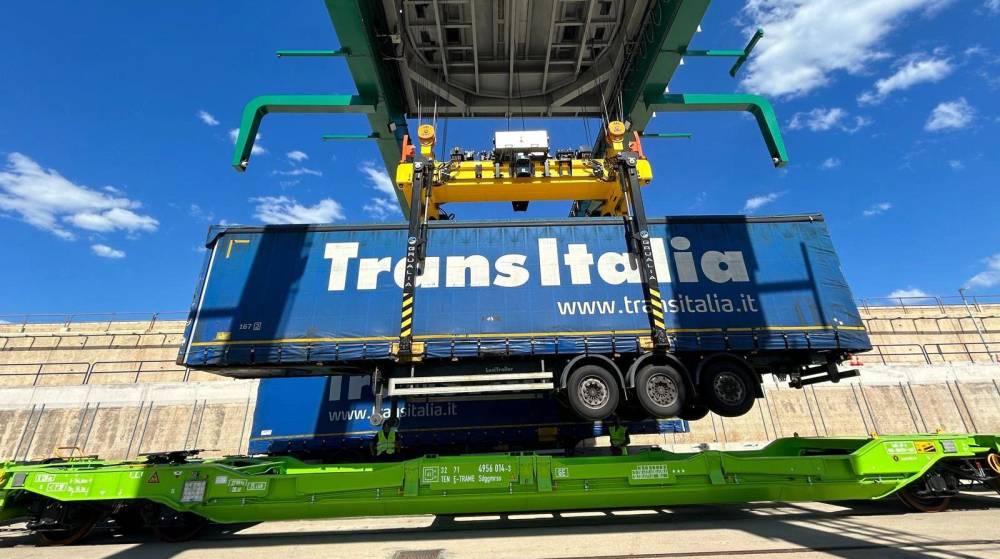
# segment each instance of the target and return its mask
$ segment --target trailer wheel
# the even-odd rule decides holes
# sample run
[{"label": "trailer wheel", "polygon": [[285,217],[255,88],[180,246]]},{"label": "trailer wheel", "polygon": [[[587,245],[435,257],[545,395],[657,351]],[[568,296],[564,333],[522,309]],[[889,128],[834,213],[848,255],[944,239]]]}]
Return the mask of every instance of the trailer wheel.
[{"label": "trailer wheel", "polygon": [[604,419],[610,416],[618,406],[619,396],[619,387],[612,373],[597,365],[584,365],[572,372],[567,381],[567,396],[571,407],[577,415],[585,419],[595,421]]},{"label": "trailer wheel", "polygon": [[635,375],[635,391],[637,398],[644,409],[652,416],[658,418],[669,418],[676,417],[682,410],[687,399],[686,386],[682,376],[675,368],[663,365],[649,365],[642,367]]},{"label": "trailer wheel", "polygon": [[687,405],[683,407],[678,415],[678,418],[687,421],[695,421],[700,420],[706,417],[710,411],[708,407],[700,404],[696,404],[692,405]]},{"label": "trailer wheel", "polygon": [[721,359],[708,364],[700,374],[700,383],[701,393],[706,402],[708,409],[720,416],[727,417],[736,417],[744,415],[752,409],[755,401],[755,379],[747,367],[733,360]]}]

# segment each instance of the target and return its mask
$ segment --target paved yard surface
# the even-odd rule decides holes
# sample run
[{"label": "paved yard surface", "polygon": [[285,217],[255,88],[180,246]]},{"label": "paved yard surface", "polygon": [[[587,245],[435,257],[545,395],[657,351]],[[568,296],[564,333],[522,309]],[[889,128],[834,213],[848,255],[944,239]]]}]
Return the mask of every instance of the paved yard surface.
[{"label": "paved yard surface", "polygon": [[777,557],[781,559],[832,557],[893,558],[940,558],[1000,557],[1000,498],[981,494],[955,500],[949,512],[933,514],[907,513],[895,499],[878,502],[842,503],[764,503],[734,506],[703,506],[656,509],[474,517],[436,517],[430,516],[287,522],[209,528],[198,540],[181,544],[162,544],[148,534],[124,535],[98,530],[82,544],[63,548],[35,547],[33,537],[16,524],[0,528],[0,555],[7,559],[211,559],[222,558],[259,559],[366,558],[408,559],[509,558],[594,558]]}]

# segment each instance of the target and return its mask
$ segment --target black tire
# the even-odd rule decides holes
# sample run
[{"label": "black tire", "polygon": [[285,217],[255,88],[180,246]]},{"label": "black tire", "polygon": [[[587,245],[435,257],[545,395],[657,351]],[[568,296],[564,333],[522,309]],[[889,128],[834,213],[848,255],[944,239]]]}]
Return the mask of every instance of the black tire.
[{"label": "black tire", "polygon": [[640,404],[652,417],[665,419],[677,417],[683,409],[687,399],[687,387],[680,372],[672,367],[664,365],[648,365],[641,368],[635,375],[635,393]]},{"label": "black tire", "polygon": [[620,389],[613,373],[597,365],[584,365],[573,371],[567,380],[567,395],[571,408],[581,418],[592,421],[602,420],[613,414],[618,405]]},{"label": "black tire", "polygon": [[722,417],[737,417],[748,413],[753,407],[756,397],[757,380],[747,366],[734,360],[725,359],[715,361],[709,364],[701,371],[699,379],[700,392],[709,410]]},{"label": "black tire", "polygon": [[692,405],[688,405],[683,408],[678,415],[678,418],[687,421],[697,421],[706,417],[710,411],[708,407],[700,404],[694,404]]}]

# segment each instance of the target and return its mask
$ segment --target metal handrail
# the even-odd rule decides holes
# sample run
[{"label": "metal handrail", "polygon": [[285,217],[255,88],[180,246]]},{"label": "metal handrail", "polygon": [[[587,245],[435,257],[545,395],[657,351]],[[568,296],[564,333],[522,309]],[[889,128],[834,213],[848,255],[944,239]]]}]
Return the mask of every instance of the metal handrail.
[{"label": "metal handrail", "polygon": [[[0,378],[7,376],[33,376],[32,386],[37,386],[42,377],[83,375],[80,385],[90,385],[94,375],[133,375],[132,384],[139,383],[143,374],[162,373],[182,373],[182,382],[190,382],[192,369],[187,367],[163,368],[150,369],[146,366],[167,364],[176,365],[175,361],[167,360],[134,360],[130,361],[101,361],[92,363],[78,362],[48,363],[8,364],[0,365]],[[69,371],[45,371],[45,368],[55,366],[80,366],[83,370]],[[2,367],[32,367],[32,371],[3,371]],[[107,367],[114,365],[132,365],[132,368],[117,370],[103,370]]]},{"label": "metal handrail", "polygon": [[[0,376],[33,376],[32,386],[36,386],[40,378],[44,375],[84,375],[84,379],[89,371],[91,364],[87,362],[46,362],[42,363],[16,364],[6,364],[0,365]],[[47,367],[58,367],[56,366],[67,367],[83,367],[83,371],[57,371],[47,372],[43,369]],[[28,372],[6,372],[1,369],[5,367],[34,367],[34,371]]]},{"label": "metal handrail", "polygon": [[[107,333],[51,333],[29,334],[20,333],[12,335],[0,332],[0,351],[60,350],[87,350],[110,349],[147,349],[176,348],[178,344],[167,343],[167,337],[182,335],[182,331],[172,332],[147,332],[128,333],[123,332]],[[158,344],[146,344],[140,345],[141,338],[148,336],[160,336],[162,341]],[[83,338],[83,345],[71,347],[62,346],[62,340]],[[35,348],[35,344],[40,339],[54,339],[58,339],[55,345]],[[91,337],[102,338],[112,338],[107,344],[97,345],[90,345],[89,341]],[[135,344],[129,345],[121,343],[115,343],[118,337],[136,337]],[[10,342],[15,339],[20,340],[30,340],[29,344],[10,347]]]},{"label": "metal handrail", "polygon": [[[925,364],[930,364],[954,362],[954,360],[949,360],[946,356],[961,355],[966,357],[962,362],[976,363],[975,355],[985,355],[990,356],[997,353],[998,349],[989,349],[995,346],[1000,349],[1000,342],[987,344],[983,350],[972,350],[969,346],[983,346],[983,343],[949,342],[947,343],[913,344],[874,344],[871,352],[856,355],[855,359],[863,360],[868,356],[877,356],[884,366],[892,362],[899,363],[905,361],[892,359],[892,357],[922,357]],[[916,348],[917,351],[887,352],[886,348]],[[961,351],[944,351],[941,346],[961,346]],[[991,357],[987,357],[987,361],[991,361]],[[933,352],[927,348],[934,348]]]},{"label": "metal handrail", "polygon": [[184,311],[142,312],[75,313],[36,313],[0,314],[0,325],[8,326],[12,325],[20,327],[22,332],[29,324],[61,324],[67,329],[73,324],[96,323],[107,323],[106,330],[110,330],[112,324],[116,322],[148,322],[147,330],[151,330],[159,320],[186,320],[190,311]]},{"label": "metal handrail", "polygon": [[[961,296],[911,296],[907,297],[864,297],[855,300],[858,306],[867,310],[873,307],[900,307],[904,308],[913,307],[922,307],[937,306],[943,313],[946,306],[962,306],[963,302]],[[1000,305],[1000,295],[994,294],[983,294],[979,295],[965,295],[966,300],[978,311],[982,311],[982,306],[989,305]],[[946,301],[956,301],[951,303]],[[883,304],[876,303],[883,302]]]}]

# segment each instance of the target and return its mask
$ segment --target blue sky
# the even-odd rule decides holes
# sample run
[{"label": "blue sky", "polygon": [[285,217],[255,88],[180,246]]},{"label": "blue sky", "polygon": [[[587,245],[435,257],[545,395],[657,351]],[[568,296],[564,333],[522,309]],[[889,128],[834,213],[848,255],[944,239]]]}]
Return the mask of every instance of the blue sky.
[{"label": "blue sky", "polygon": [[[0,28],[0,165],[1,313],[185,310],[204,257],[199,250],[209,224],[296,221],[364,222],[399,219],[378,186],[384,183],[375,146],[361,142],[323,143],[324,133],[368,133],[365,119],[347,116],[281,115],[265,118],[259,153],[243,176],[230,169],[232,138],[243,104],[254,95],[270,93],[353,93],[353,82],[340,59],[276,59],[277,48],[336,48],[337,41],[322,2],[237,1],[126,2],[108,6],[78,2],[17,3],[6,8]],[[752,120],[731,114],[660,115],[648,132],[693,132],[695,139],[646,141],[657,179],[645,192],[650,215],[821,212],[826,215],[847,275],[857,296],[884,296],[898,291],[950,295],[964,285],[979,293],[1000,293],[1000,158],[1000,112],[995,101],[1000,89],[1000,0],[753,0],[715,1],[692,48],[740,48],[758,24],[768,33],[738,81],[726,75],[730,61],[688,60],[675,77],[670,92],[758,91],[774,99],[792,161],[788,170],[774,171]],[[502,121],[449,121],[447,142],[484,150]],[[555,146],[587,144],[583,121],[528,121],[527,128],[549,127]],[[513,217],[506,206],[451,208],[461,218]],[[565,216],[568,204],[532,204],[528,217]]]}]

